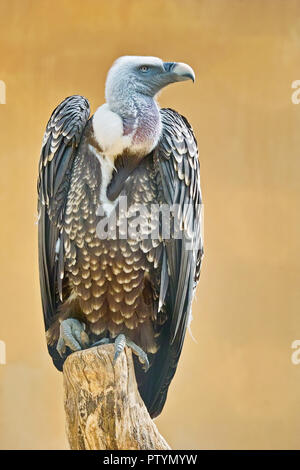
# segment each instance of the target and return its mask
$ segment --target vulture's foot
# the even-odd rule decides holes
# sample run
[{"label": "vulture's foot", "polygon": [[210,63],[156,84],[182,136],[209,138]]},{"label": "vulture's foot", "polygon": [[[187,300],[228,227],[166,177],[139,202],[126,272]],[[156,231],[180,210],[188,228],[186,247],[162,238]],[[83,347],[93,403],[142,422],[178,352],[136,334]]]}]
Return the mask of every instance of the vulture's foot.
[{"label": "vulture's foot", "polygon": [[147,355],[143,350],[142,348],[141,348],[132,341],[127,338],[126,338],[124,334],[120,334],[116,337],[115,342],[115,347],[114,364],[126,345],[127,346],[130,347],[133,352],[137,355],[139,360],[143,366],[144,372],[145,370],[146,373],[149,368],[149,363]]},{"label": "vulture's foot", "polygon": [[61,357],[63,357],[66,351],[66,347],[69,347],[73,351],[77,351],[81,349],[86,347],[89,343],[89,339],[87,334],[85,331],[85,324],[76,319],[72,318],[67,319],[62,321],[60,325],[60,334],[59,339],[57,345],[57,350]]}]

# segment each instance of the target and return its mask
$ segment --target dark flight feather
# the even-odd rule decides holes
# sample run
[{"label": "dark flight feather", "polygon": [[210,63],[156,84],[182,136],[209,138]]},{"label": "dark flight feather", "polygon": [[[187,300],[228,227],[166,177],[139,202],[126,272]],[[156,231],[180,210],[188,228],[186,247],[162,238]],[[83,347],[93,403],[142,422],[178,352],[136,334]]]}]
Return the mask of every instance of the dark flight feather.
[{"label": "dark flight feather", "polygon": [[[39,266],[41,295],[46,331],[50,326],[57,313],[58,295],[62,296],[62,283],[57,281],[59,273],[57,259],[59,260],[59,268],[62,269],[63,259],[63,243],[60,243],[60,249],[57,257],[56,250],[56,244],[60,234],[61,213],[63,212],[68,190],[68,183],[67,172],[71,170],[73,159],[84,128],[88,120],[90,111],[88,102],[84,97],[75,95],[65,99],[53,112],[48,123],[44,137],[39,166],[38,193],[39,243]],[[56,358],[56,364],[60,369],[62,360],[54,348],[49,347],[50,354]]]},{"label": "dark flight feather", "polygon": [[[159,415],[164,405],[167,395],[169,385],[175,373],[181,352],[189,318],[194,290],[203,252],[202,243],[200,237],[200,221],[201,201],[200,179],[197,143],[190,125],[186,119],[171,109],[161,109],[163,128],[162,137],[155,151],[155,158],[158,162],[165,202],[171,206],[178,203],[182,210],[185,203],[192,212],[186,221],[187,226],[183,231],[181,239],[166,240],[164,244],[164,254],[167,260],[168,270],[163,263],[161,285],[161,298],[166,299],[165,304],[168,321],[162,328],[160,347],[153,360],[152,365],[139,390],[152,417]],[[182,167],[183,174],[180,173],[176,164],[180,154],[185,163]],[[192,197],[188,184],[192,180],[194,185]],[[193,249],[189,249],[189,245],[193,240],[197,246]],[[194,240],[187,236],[188,232],[193,235]],[[178,223],[182,222],[180,212]],[[194,178],[189,177],[194,173]]]}]

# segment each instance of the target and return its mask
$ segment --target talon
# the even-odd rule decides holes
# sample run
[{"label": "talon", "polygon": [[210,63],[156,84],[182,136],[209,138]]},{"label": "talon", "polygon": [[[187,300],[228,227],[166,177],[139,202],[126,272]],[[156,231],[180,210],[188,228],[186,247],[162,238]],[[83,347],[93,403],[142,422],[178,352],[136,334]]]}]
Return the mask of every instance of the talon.
[{"label": "talon", "polygon": [[114,364],[121,353],[123,351],[126,344],[126,338],[124,334],[119,334],[121,335],[118,335],[115,341],[115,351],[113,363],[114,361]]},{"label": "talon", "polygon": [[115,353],[113,362],[115,363],[117,359],[121,353],[124,349],[125,345],[131,348],[133,352],[137,355],[140,362],[143,366],[143,371],[147,372],[149,368],[149,362],[147,354],[144,352],[142,348],[141,348],[132,341],[127,338],[126,338],[124,334],[119,334],[121,335],[118,335],[115,341]]},{"label": "talon", "polygon": [[76,351],[80,350],[86,346],[89,342],[88,336],[84,330],[85,325],[76,319],[70,318],[61,322],[60,329],[60,336],[57,345],[57,350],[62,358],[66,351],[66,347],[70,347],[71,351]]},{"label": "talon", "polygon": [[149,368],[149,362],[147,354],[144,352],[142,348],[141,348],[132,341],[128,339],[126,341],[127,346],[131,348],[133,352],[137,355],[140,362],[143,366],[144,367],[142,367],[145,372],[147,372]]}]

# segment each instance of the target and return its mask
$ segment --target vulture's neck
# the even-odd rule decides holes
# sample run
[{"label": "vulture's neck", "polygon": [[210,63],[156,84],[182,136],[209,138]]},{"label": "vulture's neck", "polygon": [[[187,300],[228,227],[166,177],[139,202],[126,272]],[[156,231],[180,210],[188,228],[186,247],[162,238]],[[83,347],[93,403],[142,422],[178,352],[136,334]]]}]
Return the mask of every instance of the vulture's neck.
[{"label": "vulture's neck", "polygon": [[93,117],[93,128],[95,138],[104,155],[113,161],[125,151],[134,155],[138,154],[142,157],[150,153],[157,144],[161,133],[161,120],[158,106],[154,98],[148,96],[131,94],[130,98],[107,103],[98,108]]}]

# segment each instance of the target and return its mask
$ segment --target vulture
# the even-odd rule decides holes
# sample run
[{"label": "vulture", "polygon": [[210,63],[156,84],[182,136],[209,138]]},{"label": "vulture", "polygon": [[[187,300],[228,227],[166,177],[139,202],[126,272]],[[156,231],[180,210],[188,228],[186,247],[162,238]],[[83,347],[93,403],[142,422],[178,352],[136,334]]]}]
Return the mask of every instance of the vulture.
[{"label": "vulture", "polygon": [[185,117],[170,108],[160,109],[156,98],[162,88],[172,83],[196,79],[193,70],[189,65],[178,62],[165,62],[157,57],[125,56],[116,60],[108,72],[105,88],[105,101],[90,118],[90,107],[87,98],[77,95],[69,96],[57,106],[50,117],[43,139],[39,165],[38,188],[38,232],[39,270],[42,304],[48,350],[57,369],[61,371],[66,357],[74,351],[107,343],[114,343],[115,361],[125,346],[132,349],[138,389],[151,417],[159,415],[165,403],[169,386],[177,367],[187,329],[191,320],[191,304],[199,277],[203,248],[201,234],[201,192],[197,143],[191,126]]}]

